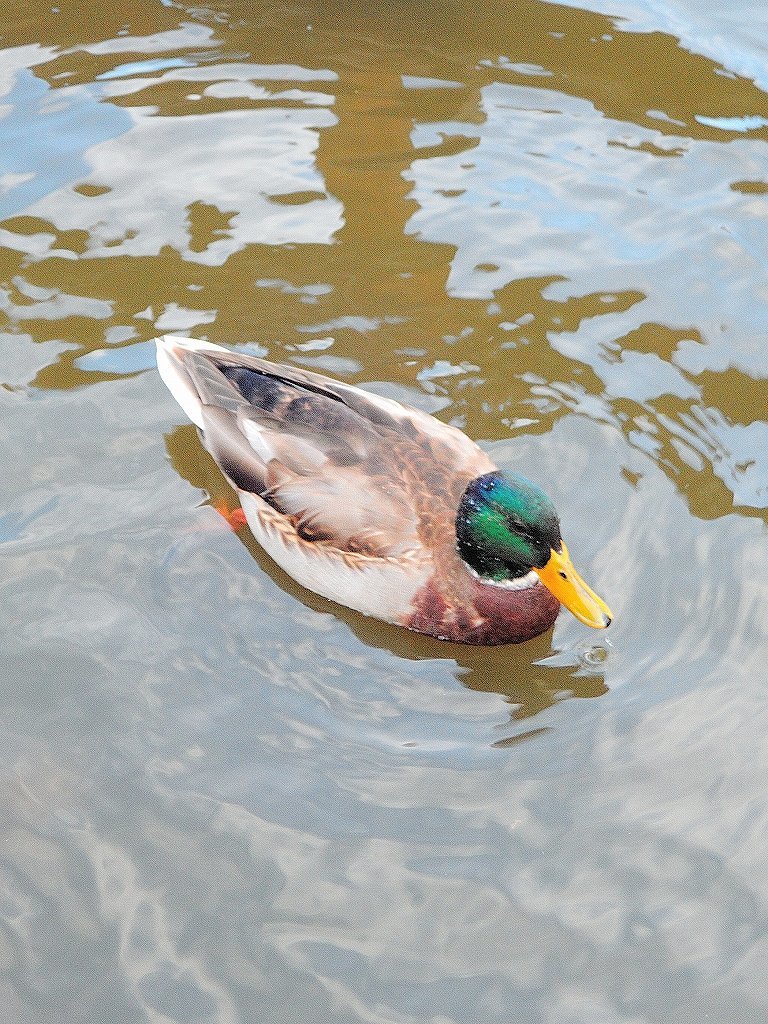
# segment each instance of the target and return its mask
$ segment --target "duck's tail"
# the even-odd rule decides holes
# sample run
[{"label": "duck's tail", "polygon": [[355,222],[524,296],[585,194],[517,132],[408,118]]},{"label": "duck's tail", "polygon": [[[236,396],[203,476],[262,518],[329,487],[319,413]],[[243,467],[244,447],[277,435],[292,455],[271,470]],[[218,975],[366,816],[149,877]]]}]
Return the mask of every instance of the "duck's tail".
[{"label": "duck's tail", "polygon": [[183,365],[187,353],[205,351],[217,351],[229,354],[229,350],[202,340],[165,335],[155,339],[157,351],[157,366],[161,377],[172,394],[191,421],[201,429],[204,429],[201,399],[191,377]]}]

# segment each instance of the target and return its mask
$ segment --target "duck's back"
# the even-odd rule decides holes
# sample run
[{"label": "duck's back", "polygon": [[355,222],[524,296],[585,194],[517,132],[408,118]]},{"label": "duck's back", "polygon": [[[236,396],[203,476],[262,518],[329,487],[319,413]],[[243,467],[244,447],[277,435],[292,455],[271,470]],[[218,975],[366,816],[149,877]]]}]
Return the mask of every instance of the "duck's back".
[{"label": "duck's back", "polygon": [[237,490],[253,533],[274,559],[295,579],[322,595],[381,618],[401,623],[409,612],[413,597],[434,571],[434,560],[447,545],[453,550],[455,511],[467,481],[493,468],[493,464],[467,436],[421,412],[306,370],[278,365],[202,342],[168,337],[158,342],[158,364],[162,377],[183,408],[202,431],[204,443]]}]

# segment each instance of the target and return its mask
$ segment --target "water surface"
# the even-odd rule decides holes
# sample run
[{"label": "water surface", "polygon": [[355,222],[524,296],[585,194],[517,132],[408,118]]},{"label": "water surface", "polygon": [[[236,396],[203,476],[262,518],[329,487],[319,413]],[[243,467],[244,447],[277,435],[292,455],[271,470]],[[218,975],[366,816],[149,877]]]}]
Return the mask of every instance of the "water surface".
[{"label": "water surface", "polygon": [[[0,16],[0,443],[5,484],[0,519],[3,714],[0,789],[0,990],[9,1022],[348,1022],[500,1024],[763,1024],[768,1008],[768,691],[765,664],[768,477],[768,105],[760,5],[602,0],[506,5],[280,4],[138,0],[101,6],[30,2]],[[555,498],[574,560],[617,615],[607,635],[590,632],[564,613],[552,633],[519,647],[485,650],[448,645],[376,623],[303,592],[212,508],[234,498],[155,372],[151,339],[160,331],[192,335],[313,368],[429,410],[479,440],[502,466],[531,475]]]}]

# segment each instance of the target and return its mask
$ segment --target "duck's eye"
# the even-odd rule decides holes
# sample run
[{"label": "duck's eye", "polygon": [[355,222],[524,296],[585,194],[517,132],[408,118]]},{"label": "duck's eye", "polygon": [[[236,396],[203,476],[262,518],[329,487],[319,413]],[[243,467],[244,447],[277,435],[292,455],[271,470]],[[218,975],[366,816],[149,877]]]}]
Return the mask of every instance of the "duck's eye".
[{"label": "duck's eye", "polygon": [[508,516],[508,523],[518,535],[527,540],[533,540],[533,535],[530,529],[526,523],[516,515],[513,514]]}]

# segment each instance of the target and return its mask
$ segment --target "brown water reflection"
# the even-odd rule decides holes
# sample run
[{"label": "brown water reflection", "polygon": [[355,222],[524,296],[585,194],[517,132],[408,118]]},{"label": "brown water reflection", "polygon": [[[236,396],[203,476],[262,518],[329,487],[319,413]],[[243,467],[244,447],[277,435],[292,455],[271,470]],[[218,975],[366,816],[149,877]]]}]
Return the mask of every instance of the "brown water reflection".
[{"label": "brown water reflection", "polygon": [[[359,11],[340,35],[338,11],[285,8],[273,27],[269,58],[275,63],[260,65],[229,57],[253,51],[253,26],[238,8],[142,37],[141,13],[131,10],[131,34],[112,43],[85,43],[37,68],[73,106],[91,108],[94,85],[83,100],[76,91],[92,82],[115,113],[116,135],[90,149],[88,180],[77,179],[4,223],[6,243],[27,251],[21,258],[4,249],[11,322],[24,331],[32,318],[37,338],[70,341],[72,347],[35,382],[45,388],[102,380],[98,358],[82,363],[83,351],[101,355],[108,322],[113,344],[139,343],[158,330],[201,331],[230,342],[245,336],[288,358],[296,332],[334,335],[333,355],[318,363],[367,378],[437,381],[453,398],[458,418],[477,436],[495,436],[503,425],[533,418],[534,431],[572,409],[610,418],[636,447],[649,450],[695,501],[701,490],[700,515],[724,514],[734,497],[744,508],[766,506],[764,472],[755,471],[751,456],[763,433],[745,429],[761,402],[708,406],[699,379],[702,372],[724,377],[723,359],[748,382],[761,374],[753,310],[724,309],[723,292],[707,288],[707,280],[724,280],[726,299],[740,300],[735,276],[745,273],[753,247],[744,236],[755,228],[730,188],[730,176],[713,190],[726,149],[740,151],[735,170],[759,169],[763,129],[732,137],[695,119],[765,112],[765,98],[750,82],[720,76],[710,62],[685,52],[671,37],[615,32],[611,20],[538,3],[524,6],[513,39],[505,17],[493,11],[466,27],[466,12],[431,8],[417,22],[393,18],[393,10]],[[666,135],[693,170],[660,175]],[[611,66],[627,70],[606,89],[606,48]],[[649,287],[648,261],[654,261],[665,285]],[[153,57],[171,67],[141,75],[140,67]],[[708,201],[669,205],[691,189]],[[173,146],[175,163],[168,165],[154,138]],[[638,76],[629,69],[654,66],[654,76]],[[697,235],[712,265],[703,271]],[[477,377],[458,372],[463,364],[479,366]],[[217,35],[227,25],[223,61]],[[688,261],[681,239],[698,253]]]},{"label": "brown water reflection", "polygon": [[[0,450],[6,491],[0,518],[2,746],[0,813],[8,825],[0,859],[0,996],[13,1021],[398,1022],[682,1024],[695,1020],[764,1024],[766,1012],[766,599],[768,479],[766,101],[759,5],[616,2],[616,17],[533,0],[514,5],[174,3],[30,3],[0,17]],[[151,340],[159,331],[191,334],[317,368],[428,410],[480,439],[500,465],[526,472],[553,494],[573,556],[617,614],[606,641],[562,615],[551,634],[514,649],[469,650],[394,630],[304,593],[208,506],[233,496],[156,376]]]}]

